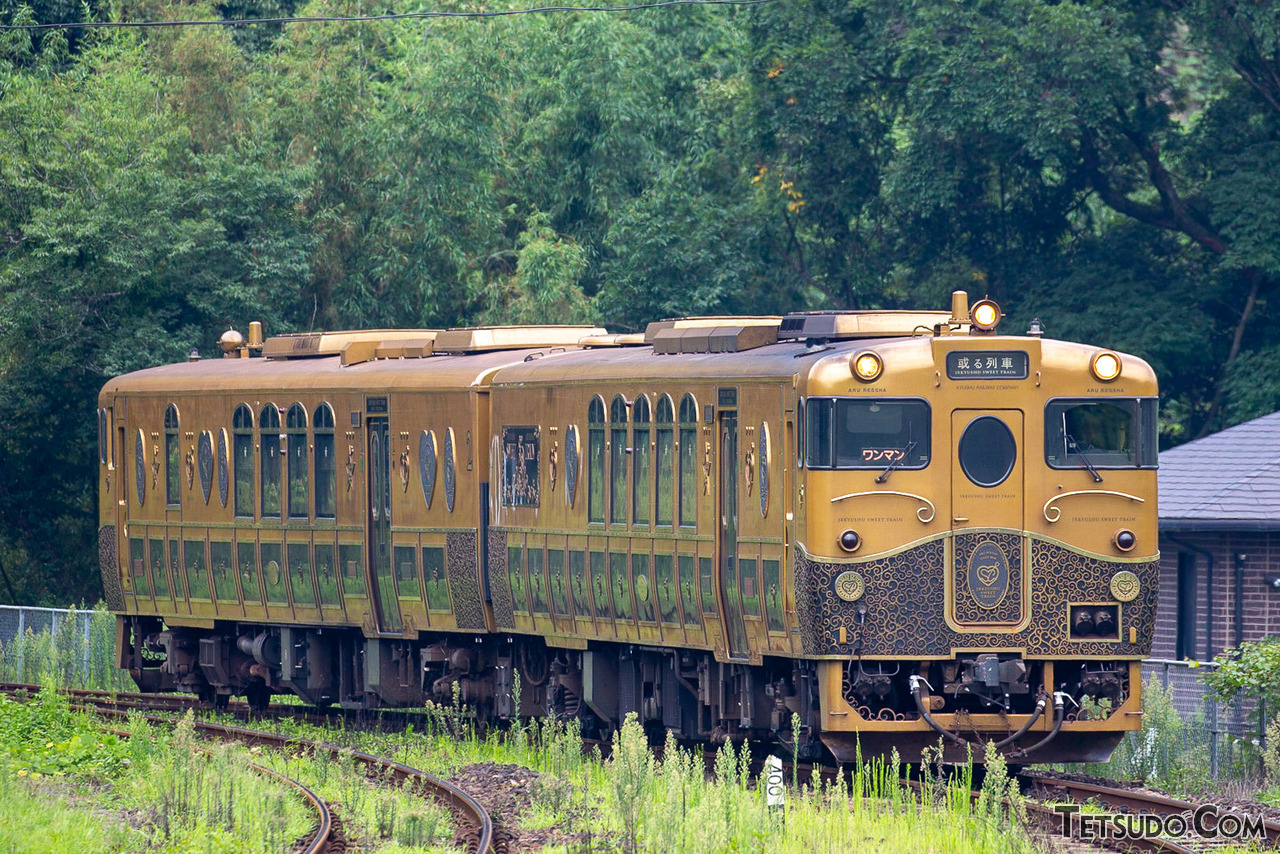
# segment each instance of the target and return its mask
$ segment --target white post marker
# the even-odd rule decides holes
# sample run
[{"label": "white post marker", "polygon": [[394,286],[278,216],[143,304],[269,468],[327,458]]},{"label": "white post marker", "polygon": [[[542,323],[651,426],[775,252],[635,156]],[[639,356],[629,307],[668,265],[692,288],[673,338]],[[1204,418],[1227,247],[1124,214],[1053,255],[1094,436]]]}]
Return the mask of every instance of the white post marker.
[{"label": "white post marker", "polygon": [[764,764],[766,793],[766,806],[771,809],[777,809],[781,810],[784,806],[785,796],[785,779],[783,775],[783,764],[780,758],[771,755],[766,759]]}]

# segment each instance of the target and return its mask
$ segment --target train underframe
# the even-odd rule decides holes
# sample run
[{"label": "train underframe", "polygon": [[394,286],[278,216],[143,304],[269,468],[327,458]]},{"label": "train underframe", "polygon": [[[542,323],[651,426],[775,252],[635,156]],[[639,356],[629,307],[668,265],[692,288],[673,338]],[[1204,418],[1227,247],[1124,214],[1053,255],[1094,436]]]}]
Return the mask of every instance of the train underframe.
[{"label": "train underframe", "polygon": [[688,741],[770,740],[808,760],[830,755],[843,762],[896,750],[903,761],[917,761],[924,749],[942,745],[947,761],[982,760],[985,744],[994,741],[1012,762],[1103,761],[1139,719],[1136,666],[1128,661],[1025,660],[1013,653],[973,653],[942,661],[820,660],[765,657],[760,664],[719,662],[708,652],[593,641],[584,649],[551,648],[542,638],[518,635],[422,634],[418,639],[366,638],[358,629],[219,622],[212,628],[165,627],[158,618],[119,616],[117,634],[118,662],[144,691],[185,691],[222,706],[233,696],[245,696],[252,706],[264,708],[274,694],[292,693],[313,704],[360,708],[460,705],[481,722],[545,716],[580,721],[584,736],[606,738],[633,711],[656,738],[669,731]]}]

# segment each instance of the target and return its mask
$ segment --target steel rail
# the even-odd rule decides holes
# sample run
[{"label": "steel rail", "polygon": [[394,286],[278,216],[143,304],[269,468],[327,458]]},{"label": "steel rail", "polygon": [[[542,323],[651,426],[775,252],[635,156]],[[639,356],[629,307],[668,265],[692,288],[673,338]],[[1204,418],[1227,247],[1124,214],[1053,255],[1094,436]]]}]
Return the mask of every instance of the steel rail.
[{"label": "steel rail", "polygon": [[[460,823],[474,827],[474,840],[466,839],[468,849],[476,854],[497,854],[498,848],[494,826],[490,815],[476,799],[460,788],[419,769],[361,752],[348,750],[336,745],[295,736],[291,736],[203,721],[193,721],[194,728],[203,732],[230,738],[249,744],[260,744],[277,747],[296,745],[315,752],[327,752],[335,759],[345,753],[370,770],[377,772],[385,771],[398,783],[409,780],[420,790],[451,810]],[[114,717],[127,717],[128,711],[121,707],[136,702],[131,698],[125,703],[118,702],[119,695],[108,692],[71,690],[67,693],[74,699],[87,704],[81,708]],[[174,723],[171,719],[146,714],[147,721],[157,723]],[[175,711],[168,707],[162,711]]]},{"label": "steel rail", "polygon": [[[1072,799],[1082,802],[1089,801],[1116,809],[1162,816],[1190,813],[1194,813],[1205,805],[1187,801],[1160,794],[1119,788],[1099,783],[1077,781],[1043,776],[1030,772],[1023,772],[1019,778],[1043,789],[1061,791]],[[1280,846],[1280,822],[1260,817],[1268,847],[1274,848]],[[1205,829],[1215,829],[1217,825],[1217,814],[1205,813]]]}]

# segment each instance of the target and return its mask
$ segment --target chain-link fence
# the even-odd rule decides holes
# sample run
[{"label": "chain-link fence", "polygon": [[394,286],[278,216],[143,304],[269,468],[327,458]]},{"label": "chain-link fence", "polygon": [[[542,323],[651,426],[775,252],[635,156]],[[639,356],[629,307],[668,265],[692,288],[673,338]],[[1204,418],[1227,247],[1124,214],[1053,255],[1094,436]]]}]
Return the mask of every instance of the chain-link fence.
[{"label": "chain-link fence", "polygon": [[54,684],[64,687],[128,690],[133,685],[126,673],[117,669],[114,661],[115,617],[101,604],[92,610],[56,609],[15,606],[0,606],[0,681],[24,683]]},{"label": "chain-link fence", "polygon": [[[1211,777],[1240,776],[1256,773],[1265,735],[1265,710],[1259,715],[1256,703],[1240,695],[1230,704],[1221,703],[1212,693],[1204,681],[1205,676],[1218,668],[1217,662],[1200,662],[1165,659],[1148,659],[1143,662],[1144,681],[1149,685],[1158,684],[1165,696],[1144,696],[1144,711],[1148,718],[1159,718],[1159,705],[1170,702],[1182,725],[1175,737],[1159,739],[1163,751],[1205,752]],[[1132,733],[1130,739],[1142,738],[1140,734]],[[1150,733],[1149,719],[1143,729]]]}]

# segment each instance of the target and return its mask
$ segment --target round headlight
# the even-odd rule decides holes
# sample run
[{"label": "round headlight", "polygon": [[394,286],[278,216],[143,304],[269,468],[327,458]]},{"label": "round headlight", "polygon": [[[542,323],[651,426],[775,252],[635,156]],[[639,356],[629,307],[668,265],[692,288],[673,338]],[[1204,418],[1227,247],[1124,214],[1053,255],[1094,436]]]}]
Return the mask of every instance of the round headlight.
[{"label": "round headlight", "polygon": [[869,382],[875,380],[881,375],[883,368],[882,360],[876,353],[869,351],[862,351],[854,356],[852,362],[852,372],[860,381]]},{"label": "round headlight", "polygon": [[1115,353],[1108,351],[1101,351],[1094,355],[1091,361],[1091,371],[1098,380],[1108,382],[1115,380],[1121,373],[1122,365],[1120,357]]},{"label": "round headlight", "polygon": [[974,304],[970,312],[972,325],[985,332],[994,330],[1002,318],[1002,313],[998,305],[993,300],[985,299]]}]

